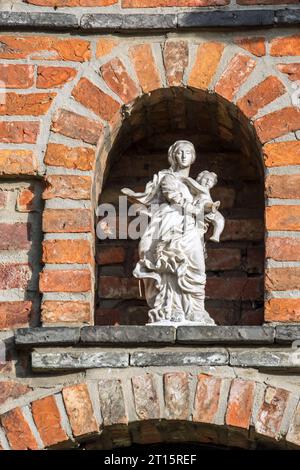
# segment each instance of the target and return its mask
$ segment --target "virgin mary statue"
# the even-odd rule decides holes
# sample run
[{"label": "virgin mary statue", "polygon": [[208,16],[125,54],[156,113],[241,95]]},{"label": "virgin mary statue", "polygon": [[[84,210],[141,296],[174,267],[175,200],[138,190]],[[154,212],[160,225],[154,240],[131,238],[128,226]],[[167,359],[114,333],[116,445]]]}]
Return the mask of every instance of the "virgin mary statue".
[{"label": "virgin mary statue", "polygon": [[139,260],[133,272],[134,276],[143,281],[146,300],[150,308],[149,313],[149,322],[153,324],[169,324],[177,326],[183,324],[215,325],[215,323],[204,307],[206,278],[205,267],[205,252],[204,235],[207,230],[209,221],[213,219],[218,207],[219,202],[213,203],[206,188],[193,179],[189,177],[190,168],[196,158],[195,148],[191,142],[182,140],[174,143],[168,151],[169,168],[154,175],[153,179],[146,186],[144,193],[136,193],[129,189],[125,188],[121,191],[132,200],[146,206],[150,219],[149,223],[142,236],[139,246]]}]

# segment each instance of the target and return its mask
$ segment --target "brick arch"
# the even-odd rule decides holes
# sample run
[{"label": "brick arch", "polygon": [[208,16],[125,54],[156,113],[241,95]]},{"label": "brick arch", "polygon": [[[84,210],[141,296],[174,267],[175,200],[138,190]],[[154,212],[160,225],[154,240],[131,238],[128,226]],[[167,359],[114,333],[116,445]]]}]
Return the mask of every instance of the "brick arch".
[{"label": "brick arch", "polygon": [[109,380],[103,373],[98,379],[66,386],[54,394],[23,400],[22,406],[13,407],[0,416],[0,444],[3,449],[26,450],[80,447],[90,449],[108,449],[136,444],[146,444],[176,442],[193,442],[254,449],[259,448],[299,448],[299,391],[294,391],[239,377],[235,378],[221,373],[214,375],[183,370],[178,371],[165,368],[160,373],[137,371],[129,377],[114,374]]}]

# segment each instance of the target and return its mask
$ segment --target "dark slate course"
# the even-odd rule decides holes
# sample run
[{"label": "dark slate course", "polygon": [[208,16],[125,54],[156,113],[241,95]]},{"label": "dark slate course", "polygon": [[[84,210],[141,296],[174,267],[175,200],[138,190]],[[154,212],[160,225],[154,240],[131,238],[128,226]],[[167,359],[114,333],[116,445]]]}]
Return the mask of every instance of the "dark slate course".
[{"label": "dark slate course", "polygon": [[173,29],[177,27],[177,16],[173,14],[103,14],[84,14],[81,18],[80,23],[80,27],[85,30],[90,30],[115,31],[119,29],[126,30],[140,30],[151,29],[149,30]]},{"label": "dark slate course", "polygon": [[225,349],[219,348],[221,349],[209,350],[181,351],[159,352],[141,351],[143,352],[135,351],[130,356],[130,365],[133,366],[143,367],[150,366],[184,366],[193,365],[210,366],[225,365],[229,363],[228,354]]},{"label": "dark slate course", "polygon": [[284,10],[279,10],[275,12],[275,21],[278,25],[282,25],[283,24],[287,26],[289,25],[298,24],[300,23],[300,10],[290,9],[282,9]]},{"label": "dark slate course", "polygon": [[79,26],[77,17],[75,15],[66,13],[42,13],[20,12],[0,12],[0,24],[1,28],[17,27],[20,28],[28,28],[47,29],[56,30],[73,29]]},{"label": "dark slate course", "polygon": [[197,13],[196,12],[186,13],[178,13],[178,28],[217,27],[226,27],[255,26],[272,26],[274,23],[274,11],[270,10],[238,10],[234,11],[205,11]]},{"label": "dark slate course", "polygon": [[78,343],[80,338],[80,328],[72,327],[53,327],[49,328],[45,327],[40,327],[36,328],[23,328],[15,330],[15,342],[16,346],[21,347],[31,347],[37,345],[49,346],[50,345],[72,345]]},{"label": "dark slate course", "polygon": [[125,352],[88,351],[76,350],[70,351],[45,352],[33,351],[31,357],[32,369],[36,371],[49,370],[49,371],[62,370],[66,370],[100,368],[123,368],[128,366],[129,362],[129,354]]},{"label": "dark slate course", "polygon": [[300,343],[300,325],[278,325],[280,326],[276,326],[275,341],[277,343],[291,343],[294,341],[299,341]]},{"label": "dark slate course", "polygon": [[171,344],[175,343],[176,328],[169,326],[139,326],[126,325],[122,326],[107,326],[85,327],[81,328],[81,343],[89,345],[94,344],[94,345],[101,344],[136,344],[136,345],[148,343],[152,343]]},{"label": "dark slate course", "polygon": [[274,328],[266,326],[182,326],[177,328],[177,342],[185,344],[242,344],[244,343],[249,344],[269,344],[274,342]]}]

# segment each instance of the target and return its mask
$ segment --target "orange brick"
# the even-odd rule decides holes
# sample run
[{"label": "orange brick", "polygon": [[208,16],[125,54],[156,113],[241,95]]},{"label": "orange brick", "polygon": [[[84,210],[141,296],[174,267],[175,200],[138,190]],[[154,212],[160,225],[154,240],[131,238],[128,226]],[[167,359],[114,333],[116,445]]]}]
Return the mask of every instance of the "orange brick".
[{"label": "orange brick", "polygon": [[33,418],[43,442],[46,447],[48,447],[68,440],[68,437],[62,427],[60,414],[54,396],[50,396],[32,402],[31,406]]},{"label": "orange brick", "polygon": [[40,275],[40,292],[87,292],[91,290],[91,274],[89,270],[44,270]]},{"label": "orange brick", "polygon": [[296,175],[290,174],[292,175],[268,175],[265,181],[265,192],[267,196],[271,198],[292,199],[300,199],[300,175]]},{"label": "orange brick", "polygon": [[241,86],[247,79],[252,72],[256,65],[256,61],[252,58],[246,55],[239,53],[234,56],[230,62],[228,66],[217,83],[215,87],[215,91],[222,96],[230,101],[232,100],[237,92]]},{"label": "orange brick", "polygon": [[11,92],[4,95],[0,96],[1,100],[0,109],[0,115],[22,115],[38,116],[46,114],[52,104],[52,102],[56,95],[55,93],[42,93],[20,94]]},{"label": "orange brick", "polygon": [[188,64],[189,51],[187,42],[182,40],[168,40],[165,44],[163,52],[164,62],[166,73],[166,75],[169,86],[182,86],[184,72]]},{"label": "orange brick", "polygon": [[109,6],[114,4],[118,2],[118,0],[26,0],[27,3],[39,6],[52,7],[100,7]]},{"label": "orange brick", "polygon": [[220,378],[212,376],[205,374],[199,374],[198,379],[195,400],[193,419],[194,422],[210,423],[214,423],[215,416],[218,410],[220,395],[221,384],[222,380]]},{"label": "orange brick", "polygon": [[1,88],[21,88],[26,89],[32,87],[34,83],[34,65],[12,64],[14,65],[6,64],[0,64],[0,78]]},{"label": "orange brick", "polygon": [[37,170],[36,161],[32,151],[28,150],[16,150],[0,149],[0,175],[32,175],[36,174]]},{"label": "orange brick", "polygon": [[291,268],[270,268],[266,270],[265,275],[265,286],[266,290],[270,291],[274,291],[295,290],[299,288],[300,282],[300,268],[295,267]]},{"label": "orange brick", "polygon": [[38,444],[20,408],[16,408],[2,415],[1,419],[2,425],[6,433],[7,438],[10,444],[12,450],[38,450]]},{"label": "orange brick", "polygon": [[280,429],[284,413],[290,393],[286,390],[268,386],[265,392],[264,401],[259,411],[255,427],[256,432],[263,435],[273,438],[279,436]]},{"label": "orange brick", "polygon": [[92,433],[98,432],[98,426],[94,414],[92,404],[86,384],[79,384],[73,386],[65,387],[62,392],[65,405],[73,433],[75,437]]},{"label": "orange brick", "polygon": [[270,76],[254,87],[245,95],[237,101],[237,105],[243,112],[247,117],[251,117],[257,114],[260,109],[267,105],[286,92],[285,86],[283,84],[277,77]]},{"label": "orange brick", "polygon": [[50,324],[61,323],[65,324],[80,323],[87,323],[91,322],[90,304],[86,302],[80,301],[44,301],[42,304],[42,315],[41,319],[44,324]]},{"label": "orange brick", "polygon": [[47,177],[46,182],[47,186],[43,193],[43,199],[61,198],[66,199],[66,198],[78,200],[85,200],[90,199],[91,182],[91,178],[88,176],[60,175],[51,175]]},{"label": "orange brick", "polygon": [[1,405],[6,402],[7,399],[14,399],[26,394],[32,390],[32,388],[31,388],[26,385],[19,382],[14,381],[10,380],[2,380],[4,381],[0,381],[0,405]]},{"label": "orange brick", "polygon": [[33,122],[11,121],[2,121],[0,124],[0,142],[3,143],[18,143],[16,144],[27,143],[32,144],[36,142],[37,137],[39,130],[39,122]]},{"label": "orange brick", "polygon": [[300,56],[300,35],[293,35],[291,36],[275,38],[271,40],[270,51],[271,56]]},{"label": "orange brick", "polygon": [[51,232],[56,233],[73,233],[90,232],[92,228],[92,215],[90,209],[47,209],[43,211],[43,231],[47,233]]},{"label": "orange brick", "polygon": [[264,37],[242,37],[234,39],[234,42],[241,47],[256,56],[259,57],[265,56],[266,52],[266,48],[265,39]]},{"label": "orange brick", "polygon": [[286,205],[282,206],[276,206],[266,207],[266,226],[267,230],[286,230],[295,231],[300,230],[300,206],[289,206]]},{"label": "orange brick", "polygon": [[207,89],[214,76],[220,61],[225,45],[221,43],[215,42],[208,42],[203,44],[198,47],[196,59],[191,72],[188,82],[189,86],[201,89]]},{"label": "orange brick", "polygon": [[29,212],[33,211],[37,208],[35,202],[35,195],[34,191],[30,188],[23,188],[25,189],[21,189],[18,193],[16,204],[16,210],[19,212]]},{"label": "orange brick", "polygon": [[265,301],[265,321],[276,322],[300,322],[300,299],[285,299],[276,298]]},{"label": "orange brick", "polygon": [[300,129],[300,109],[296,107],[287,107],[282,109],[268,114],[256,120],[254,124],[256,131],[261,142],[264,143],[281,136],[289,133],[294,132]]},{"label": "orange brick", "polygon": [[44,159],[44,163],[51,166],[55,166],[62,167],[70,169],[77,169],[85,171],[93,170],[93,165],[95,158],[95,153],[94,149],[89,148],[85,147],[69,147],[63,144],[49,143],[47,147],[46,153]]},{"label": "orange brick", "polygon": [[0,330],[11,330],[15,328],[28,327],[30,319],[32,310],[32,301],[14,301],[10,302],[6,301],[4,302],[0,302]]},{"label": "orange brick", "polygon": [[46,88],[61,87],[65,84],[70,81],[76,76],[77,72],[76,70],[70,67],[57,67],[39,66],[37,69],[37,88]]},{"label": "orange brick", "polygon": [[300,238],[275,237],[268,237],[266,240],[266,257],[273,259],[277,261],[300,261]]},{"label": "orange brick", "polygon": [[263,150],[265,165],[269,167],[276,166],[296,165],[300,165],[300,141],[286,141],[284,142],[272,143],[264,145]]},{"label": "orange brick", "polygon": [[161,81],[159,72],[155,62],[150,44],[140,44],[131,47],[129,51],[131,56],[140,85],[144,93],[148,93],[152,91],[161,87]]},{"label": "orange brick", "polygon": [[53,131],[74,139],[79,139],[91,144],[96,145],[102,135],[103,131],[103,126],[99,123],[93,120],[77,114],[73,112],[62,109],[56,112],[53,119],[51,130]]},{"label": "orange brick", "polygon": [[42,259],[44,263],[54,263],[61,264],[76,263],[81,264],[90,263],[92,260],[91,248],[89,240],[79,240],[45,240],[43,243],[43,255]]},{"label": "orange brick", "polygon": [[289,76],[287,77],[292,81],[296,81],[300,80],[300,63],[293,63],[291,64],[278,64],[277,67],[279,71]]},{"label": "orange brick", "polygon": [[255,382],[247,381],[240,379],[234,379],[231,384],[227,407],[226,418],[226,424],[229,425],[240,428],[249,429],[251,421],[251,417],[254,395]]},{"label": "orange brick", "polygon": [[107,84],[121,99],[125,104],[127,104],[135,99],[139,95],[139,91],[136,85],[128,73],[124,65],[119,58],[115,58],[100,67],[103,78]]},{"label": "orange brick", "polygon": [[96,57],[99,58],[109,54],[114,48],[118,45],[119,41],[115,39],[106,38],[102,38],[97,42],[96,51]]}]

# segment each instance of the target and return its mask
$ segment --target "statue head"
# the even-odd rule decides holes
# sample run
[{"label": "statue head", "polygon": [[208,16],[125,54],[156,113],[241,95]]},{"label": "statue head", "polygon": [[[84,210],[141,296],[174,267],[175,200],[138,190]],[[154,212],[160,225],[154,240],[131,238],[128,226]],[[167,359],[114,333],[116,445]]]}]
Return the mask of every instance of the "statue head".
[{"label": "statue head", "polygon": [[168,160],[172,169],[174,170],[177,168],[189,168],[194,162],[196,158],[196,152],[194,146],[191,142],[183,140],[179,140],[174,143],[169,149],[168,154]]},{"label": "statue head", "polygon": [[198,174],[196,181],[200,183],[201,185],[206,187],[210,189],[216,185],[217,181],[217,177],[216,173],[208,171],[209,170],[205,170]]}]

